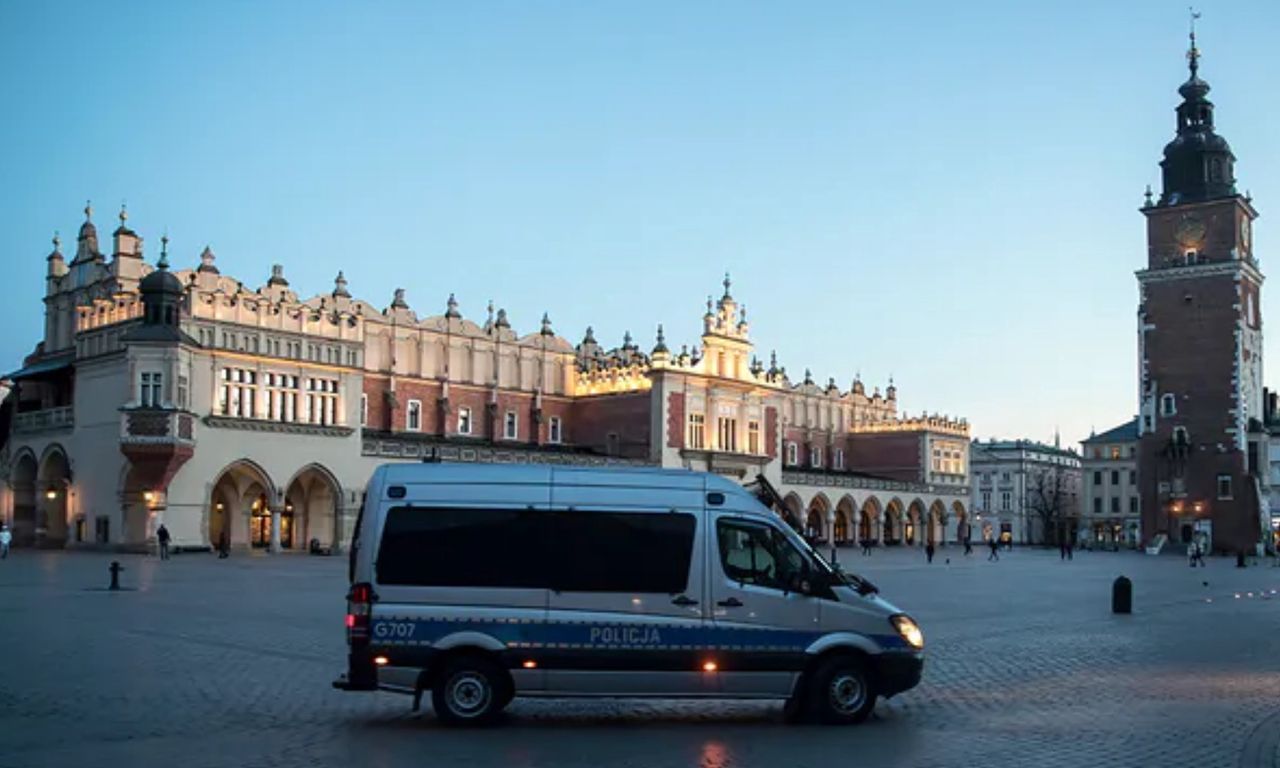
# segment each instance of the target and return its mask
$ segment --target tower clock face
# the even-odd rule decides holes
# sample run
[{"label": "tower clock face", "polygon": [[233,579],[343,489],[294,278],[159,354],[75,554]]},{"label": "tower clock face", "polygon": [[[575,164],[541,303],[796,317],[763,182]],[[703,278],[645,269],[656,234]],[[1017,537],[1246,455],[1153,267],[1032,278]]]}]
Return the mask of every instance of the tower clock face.
[{"label": "tower clock face", "polygon": [[1174,235],[1181,246],[1188,248],[1198,248],[1202,243],[1207,230],[1206,226],[1203,221],[1191,214],[1182,218],[1175,227]]}]

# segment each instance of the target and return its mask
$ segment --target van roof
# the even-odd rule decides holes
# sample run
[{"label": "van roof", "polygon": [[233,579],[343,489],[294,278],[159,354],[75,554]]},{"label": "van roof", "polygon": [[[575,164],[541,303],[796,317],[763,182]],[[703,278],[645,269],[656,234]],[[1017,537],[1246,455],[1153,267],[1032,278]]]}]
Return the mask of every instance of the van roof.
[{"label": "van roof", "polygon": [[490,464],[441,462],[437,463],[398,463],[382,464],[374,474],[382,473],[384,483],[408,484],[427,483],[509,483],[532,484],[557,482],[592,485],[637,485],[696,487],[727,492],[746,492],[742,486],[723,476],[689,470],[642,466],[612,467],[586,467],[567,465],[533,464]]}]

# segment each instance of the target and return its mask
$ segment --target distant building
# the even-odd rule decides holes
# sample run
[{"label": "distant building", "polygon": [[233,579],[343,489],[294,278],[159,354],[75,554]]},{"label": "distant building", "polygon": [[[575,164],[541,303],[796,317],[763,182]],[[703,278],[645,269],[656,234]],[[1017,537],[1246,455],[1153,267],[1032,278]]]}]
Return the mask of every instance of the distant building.
[{"label": "distant building", "polygon": [[166,245],[156,266],[144,262],[142,239],[121,216],[106,256],[87,207],[73,259],[64,258],[57,239],[47,261],[44,335],[18,371],[0,416],[8,440],[0,444],[0,506],[20,545],[147,548],[163,521],[177,547],[204,548],[226,541],[233,547],[331,551],[348,543],[366,481],[375,466],[386,461],[443,461],[683,467],[720,473],[748,483],[761,474],[778,490],[786,520],[818,542],[848,543],[857,535],[887,544],[955,541],[968,516],[967,421],[899,412],[896,387],[867,389],[856,377],[849,389],[792,380],[771,354],[768,366],[756,356],[745,309],[731,295],[727,276],[720,300],[708,299],[697,345],[670,349],[660,325],[652,351],[643,352],[628,333],[619,347],[604,348],[589,329],[577,346],[555,333],[546,314],[532,333],[516,333],[504,310],[489,305],[481,322],[466,318],[451,294],[441,314],[416,314],[400,289],[383,309],[352,296],[341,272],[330,290],[304,299],[276,264],[259,287],[222,273],[207,247],[191,269],[170,270]]},{"label": "distant building", "polygon": [[1143,542],[1141,524],[1141,489],[1138,483],[1138,422],[1136,418],[1099,434],[1094,434],[1082,442],[1083,487],[1080,537],[1095,546],[1135,548]]},{"label": "distant building", "polygon": [[1058,544],[1065,536],[1074,541],[1078,535],[1081,477],[1081,458],[1073,451],[1028,440],[993,440],[975,441],[970,446],[970,462],[973,481],[971,501],[975,528],[973,538],[990,539],[993,535],[1001,541],[1022,544]]}]

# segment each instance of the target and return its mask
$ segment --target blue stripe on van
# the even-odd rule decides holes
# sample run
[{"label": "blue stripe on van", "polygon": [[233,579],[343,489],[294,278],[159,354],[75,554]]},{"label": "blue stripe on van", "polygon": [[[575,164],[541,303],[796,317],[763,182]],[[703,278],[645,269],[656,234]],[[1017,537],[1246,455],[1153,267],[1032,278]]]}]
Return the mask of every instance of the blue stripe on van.
[{"label": "blue stripe on van", "polygon": [[[718,650],[773,652],[802,652],[826,632],[733,626],[607,622],[562,622],[514,619],[508,620],[477,618],[459,619],[381,616],[372,620],[371,633],[374,644],[382,646],[431,646],[446,636],[462,632],[477,632],[493,638],[510,648],[553,649]],[[898,635],[869,635],[883,650],[903,650],[909,647]]]}]

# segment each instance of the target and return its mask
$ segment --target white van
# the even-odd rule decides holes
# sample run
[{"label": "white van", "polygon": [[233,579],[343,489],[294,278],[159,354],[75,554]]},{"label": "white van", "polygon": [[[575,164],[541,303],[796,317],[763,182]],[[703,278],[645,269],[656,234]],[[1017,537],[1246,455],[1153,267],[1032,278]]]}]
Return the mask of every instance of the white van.
[{"label": "white van", "polygon": [[836,724],[865,720],[879,696],[889,697],[917,685],[923,668],[923,634],[912,619],[881,598],[869,582],[831,567],[748,490],[721,476],[679,470],[437,464],[382,465],[371,478],[352,544],[347,616],[349,669],[333,686],[348,691],[389,690],[414,695],[414,709],[428,690],[438,719],[455,725],[491,722],[514,696],[785,698],[789,718],[806,716]]}]

